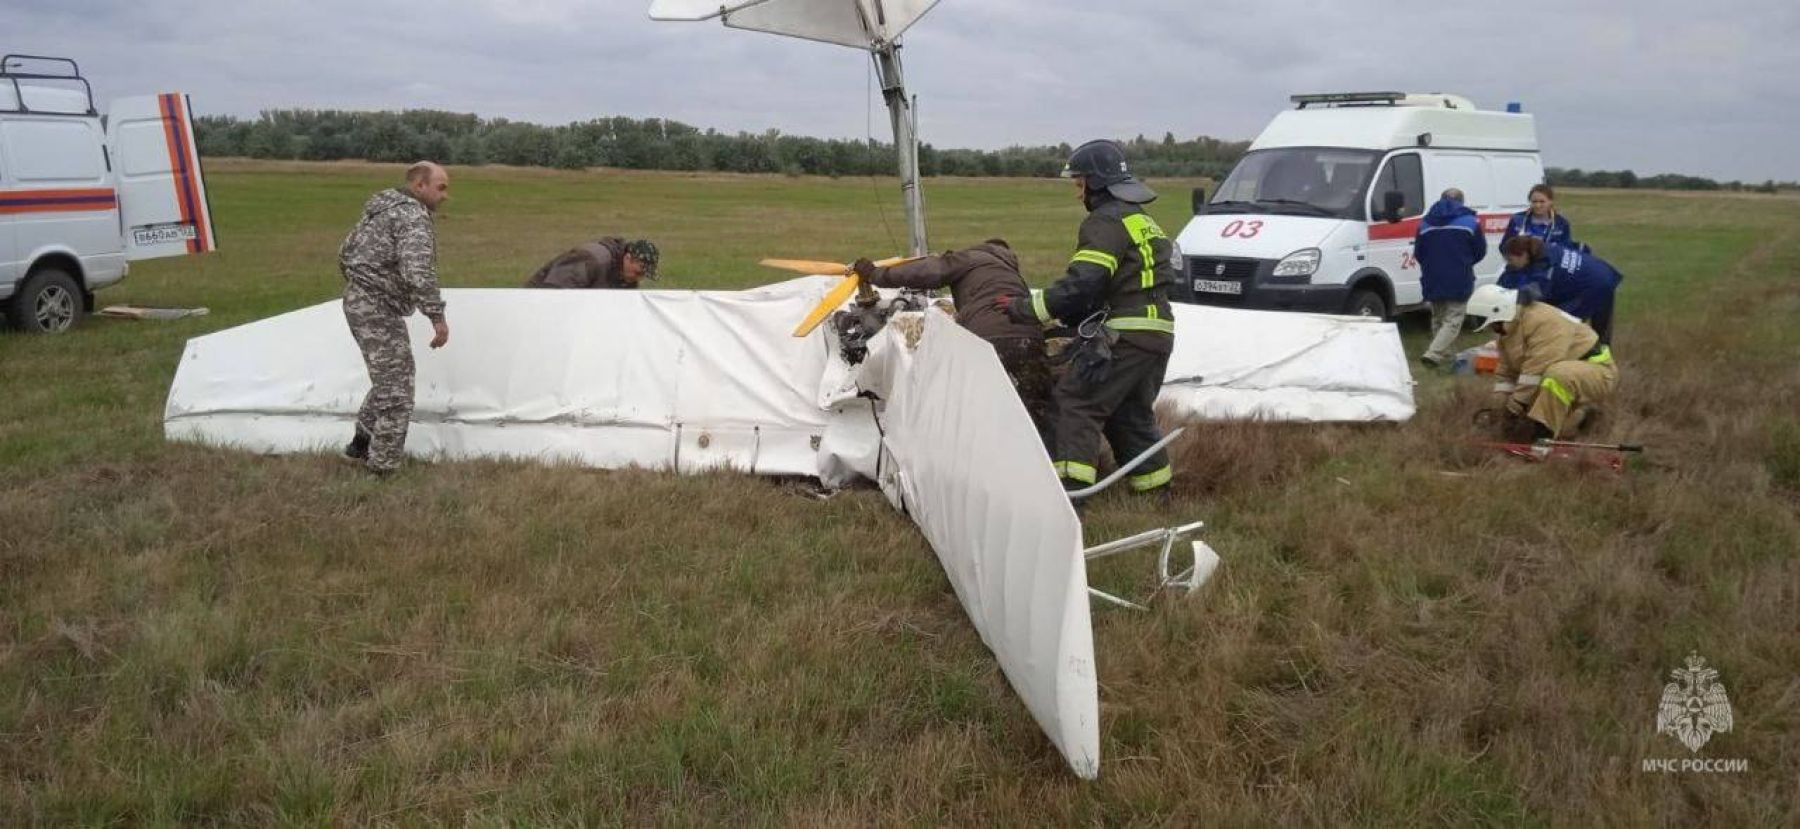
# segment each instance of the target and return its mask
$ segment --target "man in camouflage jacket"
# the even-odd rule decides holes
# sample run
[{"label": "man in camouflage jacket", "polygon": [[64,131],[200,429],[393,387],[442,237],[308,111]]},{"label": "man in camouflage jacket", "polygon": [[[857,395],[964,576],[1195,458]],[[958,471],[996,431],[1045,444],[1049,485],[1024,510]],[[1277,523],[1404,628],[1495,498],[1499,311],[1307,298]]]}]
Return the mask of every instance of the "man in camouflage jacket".
[{"label": "man in camouflage jacket", "polygon": [[429,347],[436,349],[448,343],[449,333],[435,270],[435,235],[431,215],[448,197],[448,173],[436,163],[419,162],[408,169],[404,186],[379,192],[366,202],[362,216],[340,247],[340,270],[346,282],[343,303],[348,325],[364,357],[372,384],[358,414],[354,439],[344,450],[345,457],[363,462],[372,473],[387,474],[399,466],[414,404],[414,363],[405,319],[416,310],[428,317],[435,333]]}]

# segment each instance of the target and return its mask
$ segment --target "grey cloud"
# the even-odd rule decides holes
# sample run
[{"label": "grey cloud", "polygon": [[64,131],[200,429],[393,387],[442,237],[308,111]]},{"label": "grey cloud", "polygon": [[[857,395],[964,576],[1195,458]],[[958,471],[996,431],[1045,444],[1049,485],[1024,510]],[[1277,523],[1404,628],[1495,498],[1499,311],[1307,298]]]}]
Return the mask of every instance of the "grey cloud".
[{"label": "grey cloud", "polygon": [[[1250,138],[1293,92],[1381,88],[1462,93],[1491,108],[1515,99],[1536,115],[1548,162],[1559,165],[1682,172],[1746,179],[1800,179],[1800,162],[1787,147],[1800,124],[1800,49],[1800,12],[1787,0],[1721,0],[1706,5],[1660,0],[1498,6],[1373,2],[1194,0],[945,0],[906,36],[909,85],[920,97],[923,138],[939,146],[997,147],[1138,134]],[[655,23],[646,19],[647,0],[453,0],[428,6],[384,0],[126,2],[114,0],[5,0],[9,49],[67,54],[80,59],[103,99],[173,89],[188,91],[202,111],[248,115],[269,107],[438,108],[554,123],[606,115],[665,116],[704,127],[848,137],[886,134],[885,115],[868,95],[868,58],[853,50],[700,24]]]}]

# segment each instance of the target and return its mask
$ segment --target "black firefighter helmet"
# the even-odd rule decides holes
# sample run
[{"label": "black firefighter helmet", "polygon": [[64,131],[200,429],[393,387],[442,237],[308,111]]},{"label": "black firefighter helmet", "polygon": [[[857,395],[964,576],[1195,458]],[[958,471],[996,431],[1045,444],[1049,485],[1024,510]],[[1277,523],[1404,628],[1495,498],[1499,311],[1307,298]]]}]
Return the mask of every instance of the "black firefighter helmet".
[{"label": "black firefighter helmet", "polygon": [[1063,178],[1085,177],[1089,190],[1105,190],[1118,199],[1131,203],[1144,204],[1153,201],[1158,195],[1130,174],[1122,148],[1114,141],[1101,139],[1083,143],[1072,152],[1061,174]]}]

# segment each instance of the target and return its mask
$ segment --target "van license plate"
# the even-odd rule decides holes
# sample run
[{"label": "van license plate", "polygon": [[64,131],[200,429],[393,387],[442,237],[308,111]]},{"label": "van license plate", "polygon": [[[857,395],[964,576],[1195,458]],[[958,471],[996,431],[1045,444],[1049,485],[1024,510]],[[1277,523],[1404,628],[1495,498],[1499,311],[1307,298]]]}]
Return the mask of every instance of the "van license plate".
[{"label": "van license plate", "polygon": [[134,244],[145,246],[173,243],[179,243],[199,238],[194,224],[170,223],[136,226],[132,230]]},{"label": "van license plate", "polygon": [[1195,291],[1215,293],[1241,295],[1243,290],[1242,282],[1228,281],[1202,280],[1194,280],[1194,287]]}]

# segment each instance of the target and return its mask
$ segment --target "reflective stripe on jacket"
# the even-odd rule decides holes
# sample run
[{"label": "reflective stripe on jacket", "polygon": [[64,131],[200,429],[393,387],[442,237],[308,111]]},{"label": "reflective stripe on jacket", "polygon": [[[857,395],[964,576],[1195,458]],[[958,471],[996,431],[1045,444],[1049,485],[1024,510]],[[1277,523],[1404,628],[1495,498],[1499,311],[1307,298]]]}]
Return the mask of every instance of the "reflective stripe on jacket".
[{"label": "reflective stripe on jacket", "polygon": [[1598,336],[1589,326],[1564,311],[1546,303],[1537,302],[1521,306],[1514,320],[1505,324],[1505,333],[1498,339],[1499,363],[1495,373],[1497,391],[1510,393],[1513,399],[1527,405],[1534,399],[1549,367],[1563,361],[1595,358],[1596,362],[1612,362],[1610,349],[1598,347]]},{"label": "reflective stripe on jacket", "polygon": [[1078,233],[1078,243],[1064,277],[1043,292],[1034,294],[1033,307],[1040,321],[1059,320],[1067,325],[1076,325],[1097,311],[1107,311],[1107,325],[1125,335],[1133,343],[1165,354],[1172,349],[1173,314],[1168,297],[1178,277],[1171,262],[1174,243],[1140,205],[1114,199],[1098,204],[1085,218]]}]

